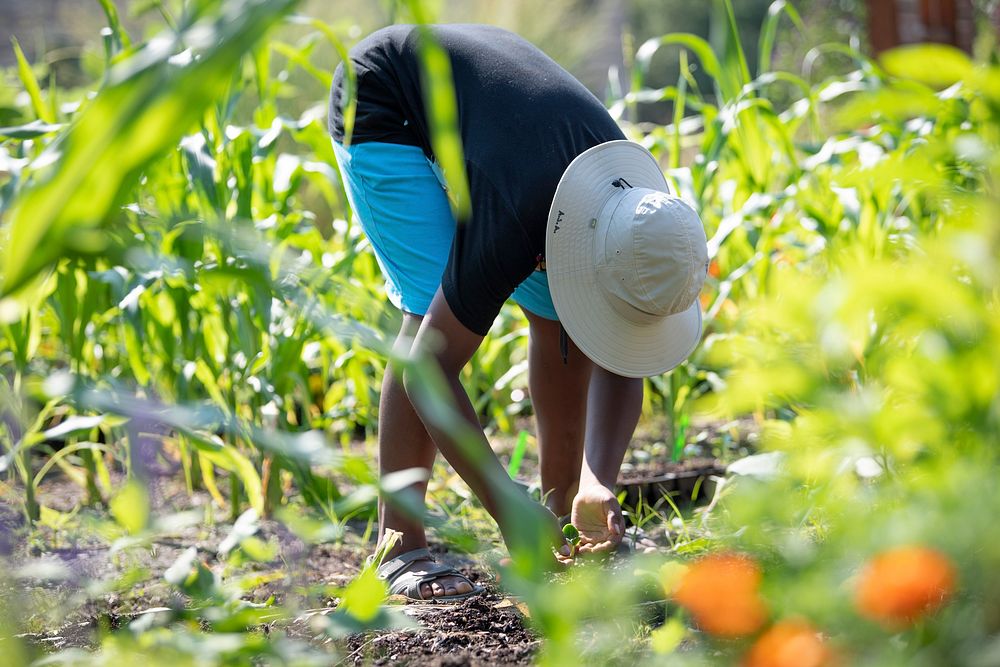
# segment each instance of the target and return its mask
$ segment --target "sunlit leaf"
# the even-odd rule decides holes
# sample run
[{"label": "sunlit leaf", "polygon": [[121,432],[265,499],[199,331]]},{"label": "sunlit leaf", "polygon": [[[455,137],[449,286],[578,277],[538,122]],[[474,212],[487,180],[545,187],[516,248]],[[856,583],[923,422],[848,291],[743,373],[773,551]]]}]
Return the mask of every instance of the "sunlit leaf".
[{"label": "sunlit leaf", "polygon": [[[126,191],[137,181],[142,170],[176,143],[224,89],[243,54],[285,13],[294,6],[295,0],[244,0],[225,4],[226,11],[171,38],[152,42],[135,56],[115,66],[108,85],[90,103],[44,159],[56,164],[38,175],[35,185],[19,196],[9,214],[10,238],[5,248],[2,294],[13,292],[67,250],[95,253],[106,247],[107,240],[98,230],[113,219]],[[172,57],[191,46],[202,47],[199,57],[177,65]],[[51,118],[38,112],[43,121],[52,122]]]},{"label": "sunlit leaf", "polygon": [[431,143],[435,159],[440,166],[447,184],[447,193],[455,219],[461,223],[467,221],[471,212],[471,205],[465,159],[458,124],[458,110],[449,57],[433,36],[433,30],[427,27],[428,20],[422,3],[416,0],[408,0],[408,5],[419,25],[420,37],[421,83],[429,125]]},{"label": "sunlit leaf", "polygon": [[18,75],[31,101],[33,109],[38,119],[47,125],[53,125],[55,121],[50,109],[43,99],[39,85],[31,66],[24,54],[16,38],[11,36],[12,47],[16,58]]},{"label": "sunlit leaf", "polygon": [[149,522],[150,506],[148,494],[145,487],[136,481],[132,480],[126,483],[110,502],[110,511],[115,520],[132,535],[136,535],[144,530]]},{"label": "sunlit leaf", "polygon": [[680,645],[687,633],[687,629],[683,623],[677,619],[670,619],[662,626],[653,630],[650,636],[651,645],[655,653],[662,655],[673,653]]},{"label": "sunlit leaf", "polygon": [[263,540],[256,537],[248,537],[240,543],[240,551],[252,560],[263,563],[269,562],[275,559],[278,554],[278,549],[277,545]]},{"label": "sunlit leaf", "polygon": [[944,88],[960,81],[968,80],[973,74],[973,63],[965,53],[953,46],[942,44],[920,44],[897,47],[884,52],[880,57],[883,66],[888,73],[898,77],[919,81],[935,88]]},{"label": "sunlit leaf", "polygon": [[41,433],[40,437],[47,440],[58,440],[63,439],[69,435],[89,431],[102,424],[105,418],[104,415],[86,416],[75,415],[68,418],[61,422],[60,424]]},{"label": "sunlit leaf", "polygon": [[384,582],[378,578],[373,568],[365,568],[347,587],[344,591],[341,600],[341,608],[364,624],[374,619],[386,597],[387,589]]},{"label": "sunlit leaf", "polygon": [[36,120],[23,125],[10,127],[0,127],[0,137],[15,139],[30,139],[60,131],[64,126],[60,124],[48,123],[41,120]]}]

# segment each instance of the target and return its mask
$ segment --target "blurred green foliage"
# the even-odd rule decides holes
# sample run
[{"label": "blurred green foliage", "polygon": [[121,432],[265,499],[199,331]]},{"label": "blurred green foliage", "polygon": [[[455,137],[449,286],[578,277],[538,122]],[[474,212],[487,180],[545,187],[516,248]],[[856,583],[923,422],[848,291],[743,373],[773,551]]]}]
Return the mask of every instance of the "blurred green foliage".
[{"label": "blurred green foliage", "polygon": [[[778,664],[773,639],[788,627],[802,628],[821,665],[833,654],[854,665],[995,665],[1000,641],[1000,538],[994,525],[1000,499],[994,479],[1000,428],[1000,332],[996,180],[1000,150],[1000,69],[992,36],[984,34],[977,62],[945,46],[911,46],[874,61],[849,45],[802,45],[839,54],[839,67],[803,76],[781,66],[788,30],[809,32],[811,17],[786,4],[717,2],[709,38],[642,21],[649,33],[629,55],[631,92],[612,105],[628,133],[658,156],[673,187],[700,210],[709,236],[710,276],[704,295],[705,340],[689,361],[667,376],[650,379],[646,415],[667,415],[672,449],[682,453],[691,416],[752,417],[768,455],[725,481],[711,508],[674,526],[671,553],[572,571],[546,584],[532,565],[503,580],[524,599],[545,642],[542,664],[646,662],[680,664]],[[38,501],[38,488],[56,467],[115,518],[100,529],[115,550],[141,547],[185,517],[155,516],[152,492],[143,484],[157,458],[178,461],[187,487],[204,489],[234,522],[218,556],[227,566],[272,559],[274,546],[257,536],[260,517],[277,515],[305,542],[341,539],[350,517],[371,517],[375,495],[405,488],[411,477],[380,480],[351,442],[375,424],[378,384],[399,315],[386,309],[378,268],[346,206],[325,126],[323,99],[333,63],[326,61],[362,35],[349,14],[331,23],[308,18],[292,1],[202,0],[182,5],[147,3],[162,32],[158,38],[128,34],[106,3],[108,29],[92,93],[46,85],[47,72],[23,58],[14,75],[25,94],[0,98],[0,253],[0,474],[22,491],[27,521],[57,526],[61,516]],[[265,623],[288,623],[300,610],[244,600],[251,584],[222,574],[189,549],[162,576],[189,604],[149,612],[102,639],[100,652],[57,654],[67,664],[121,664],[140,654],[150,664],[325,664],[330,657],[289,636],[251,631]],[[934,551],[958,573],[952,589],[938,591],[939,610],[894,628],[874,621],[859,608],[858,591],[873,556],[913,545]],[[763,626],[735,639],[720,639],[691,623],[716,610],[668,601],[692,558],[719,549],[740,552],[760,575],[749,588],[766,610]],[[507,308],[464,376],[485,422],[505,431],[524,408],[524,320]],[[404,622],[379,604],[385,592],[367,569],[335,597],[349,600],[336,613],[315,615],[313,629],[329,638]],[[0,640],[15,662],[24,660],[10,613],[17,600],[5,596]],[[656,126],[629,123],[636,105],[670,101],[671,114]],[[359,7],[357,21],[407,18],[394,2]],[[755,6],[761,38],[756,49],[746,49],[745,26]],[[678,76],[659,81],[656,61],[676,54]],[[425,367],[427,399],[435,401],[435,375]],[[445,506],[453,498],[437,488],[430,503]],[[435,405],[442,423],[454,417],[444,404]],[[443,508],[450,521],[469,510]]]}]

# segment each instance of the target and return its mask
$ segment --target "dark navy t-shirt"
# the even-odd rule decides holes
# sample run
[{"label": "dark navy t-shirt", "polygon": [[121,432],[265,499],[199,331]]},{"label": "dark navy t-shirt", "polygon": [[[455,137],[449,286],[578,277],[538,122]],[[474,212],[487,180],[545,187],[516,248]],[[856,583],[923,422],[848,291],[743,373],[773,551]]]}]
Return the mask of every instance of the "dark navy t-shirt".
[{"label": "dark navy t-shirt", "polygon": [[[552,196],[565,169],[578,154],[596,145],[625,137],[600,101],[564,69],[526,40],[497,27],[476,25],[434,25],[433,35],[450,57],[458,108],[458,125],[463,145],[471,198],[471,218],[459,224],[441,285],[445,298],[458,319],[473,332],[484,335],[514,289],[531,274],[544,250],[545,229]],[[428,124],[421,88],[420,31],[413,26],[396,25],[375,32],[349,51],[357,75],[357,107],[351,142],[383,142],[418,146],[433,160]],[[330,131],[335,140],[344,141],[342,65],[335,74],[330,103]]]}]

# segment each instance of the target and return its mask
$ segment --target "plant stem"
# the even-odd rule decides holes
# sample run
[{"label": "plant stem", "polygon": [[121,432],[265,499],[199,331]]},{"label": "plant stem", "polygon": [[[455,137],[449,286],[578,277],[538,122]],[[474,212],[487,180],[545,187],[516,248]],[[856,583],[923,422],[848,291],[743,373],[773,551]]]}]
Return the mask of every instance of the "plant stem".
[{"label": "plant stem", "polygon": [[93,506],[99,504],[103,499],[96,484],[96,467],[95,454],[92,449],[87,448],[80,451],[82,461],[84,466],[87,497],[86,502],[87,506]]},{"label": "plant stem", "polygon": [[229,476],[230,486],[230,514],[231,520],[235,522],[238,518],[240,514],[240,487],[238,477],[235,472],[231,472]]},{"label": "plant stem", "polygon": [[25,448],[20,451],[21,462],[25,472],[25,510],[28,521],[32,524],[36,523],[40,517],[40,508],[35,496],[34,479],[32,473],[30,454],[30,450]]}]

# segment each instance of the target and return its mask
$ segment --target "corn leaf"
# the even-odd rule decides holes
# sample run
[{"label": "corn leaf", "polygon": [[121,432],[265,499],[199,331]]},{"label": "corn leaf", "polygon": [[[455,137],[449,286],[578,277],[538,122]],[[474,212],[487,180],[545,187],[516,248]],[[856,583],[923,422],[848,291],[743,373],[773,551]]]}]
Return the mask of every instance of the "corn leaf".
[{"label": "corn leaf", "polygon": [[112,39],[117,52],[132,45],[128,35],[121,25],[117,9],[112,0],[98,0],[108,20],[108,26],[111,32]]},{"label": "corn leaf", "polygon": [[[110,73],[109,82],[55,145],[49,147],[41,159],[44,164],[55,161],[15,203],[10,213],[10,236],[2,259],[6,270],[0,292],[8,295],[66,252],[96,252],[107,246],[101,229],[115,217],[118,205],[146,167],[171,149],[225,89],[240,59],[267,30],[296,4],[296,0],[243,0],[229,3],[215,20],[198,23],[166,41],[153,41],[134,56],[118,64]],[[201,45],[197,59],[186,48]]]},{"label": "corn leaf", "polygon": [[427,25],[427,17],[420,2],[410,0],[409,7],[419,26],[420,34],[421,81],[430,129],[432,147],[435,159],[442,169],[447,186],[448,196],[455,219],[460,222],[467,221],[471,211],[471,206],[464,155],[458,123],[458,111],[449,56],[435,39],[432,31]]},{"label": "corn leaf", "polygon": [[793,23],[800,31],[804,30],[804,25],[800,16],[796,9],[785,0],[777,0],[770,5],[762,27],[759,44],[758,69],[758,76],[770,71],[772,64],[772,56],[779,22],[783,13],[787,15]]},{"label": "corn leaf", "polygon": [[18,75],[31,101],[33,109],[39,120],[48,125],[55,124],[55,119],[43,98],[40,87],[32,69],[16,38],[11,36],[13,50],[17,61]]}]

